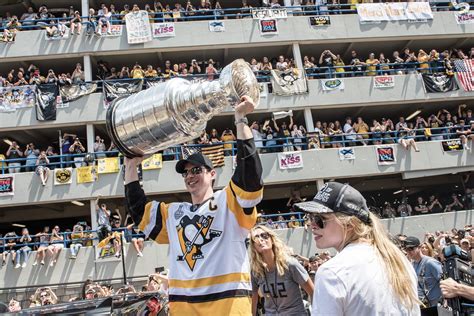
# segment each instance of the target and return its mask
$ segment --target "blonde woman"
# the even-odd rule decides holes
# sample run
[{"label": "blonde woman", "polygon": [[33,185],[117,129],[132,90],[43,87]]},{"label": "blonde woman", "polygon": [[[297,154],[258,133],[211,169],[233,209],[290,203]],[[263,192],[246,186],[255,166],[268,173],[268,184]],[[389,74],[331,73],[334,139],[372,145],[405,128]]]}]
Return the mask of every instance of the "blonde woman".
[{"label": "blonde woman", "polygon": [[289,255],[289,250],[272,230],[262,225],[256,225],[250,232],[250,244],[249,249],[250,253],[252,282],[252,312],[254,316],[257,315],[257,302],[259,293],[264,296],[265,315],[306,315],[300,288],[304,289],[310,298],[312,297],[314,288],[313,283],[304,267],[293,257]]},{"label": "blonde woman", "polygon": [[312,315],[343,315],[347,316],[372,315],[420,315],[420,310],[417,292],[417,279],[414,269],[404,255],[389,238],[379,219],[368,210],[366,202],[362,195],[349,185],[335,182],[327,182],[312,201],[294,204],[295,210],[307,212],[317,249],[334,248],[340,253],[319,267],[315,277],[315,287],[312,306]]}]

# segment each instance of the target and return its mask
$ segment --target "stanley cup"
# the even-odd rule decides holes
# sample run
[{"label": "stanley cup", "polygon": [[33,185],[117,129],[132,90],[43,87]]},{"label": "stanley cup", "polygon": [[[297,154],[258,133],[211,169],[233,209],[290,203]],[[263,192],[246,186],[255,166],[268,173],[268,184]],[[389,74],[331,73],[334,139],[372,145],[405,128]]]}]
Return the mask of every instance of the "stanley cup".
[{"label": "stanley cup", "polygon": [[127,97],[116,99],[107,111],[106,123],[108,134],[121,153],[130,158],[152,154],[171,146],[187,142],[198,137],[210,119],[215,115],[221,112],[227,107],[234,107],[239,104],[242,96],[247,95],[258,105],[260,94],[257,80],[251,69],[244,60],[238,59],[225,67],[222,71],[218,80],[193,83],[185,79],[179,78],[174,78],[145,90]]}]

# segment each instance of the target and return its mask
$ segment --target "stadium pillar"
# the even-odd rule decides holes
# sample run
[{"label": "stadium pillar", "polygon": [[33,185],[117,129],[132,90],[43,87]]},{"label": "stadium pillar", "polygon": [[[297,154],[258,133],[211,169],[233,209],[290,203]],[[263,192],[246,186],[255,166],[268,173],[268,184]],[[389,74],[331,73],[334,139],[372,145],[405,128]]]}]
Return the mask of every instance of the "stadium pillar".
[{"label": "stadium pillar", "polygon": [[87,152],[94,152],[94,139],[95,137],[94,128],[93,124],[90,124],[90,123],[86,125],[86,129],[87,145]]},{"label": "stadium pillar", "polygon": [[84,71],[85,79],[86,82],[92,81],[92,70],[91,59],[90,55],[84,55],[83,58]]},{"label": "stadium pillar", "polygon": [[89,6],[88,0],[82,0],[81,3],[81,16],[86,17],[84,16],[88,16]]},{"label": "stadium pillar", "polygon": [[316,180],[317,190],[319,191],[324,185],[324,179],[318,179]]},{"label": "stadium pillar", "polygon": [[311,110],[310,108],[305,108],[304,111],[304,116],[306,128],[307,132],[314,132],[314,125]]},{"label": "stadium pillar", "polygon": [[[95,199],[91,199],[90,202],[90,206],[91,224],[91,229],[94,231],[96,231],[98,227],[97,223],[96,210],[96,204],[95,206],[96,201]],[[94,246],[95,245],[99,242],[95,239],[93,241]]]},{"label": "stadium pillar", "polygon": [[298,69],[300,69],[300,71],[303,71],[304,67],[301,55],[299,44],[295,43],[292,44],[293,56],[294,60]]}]

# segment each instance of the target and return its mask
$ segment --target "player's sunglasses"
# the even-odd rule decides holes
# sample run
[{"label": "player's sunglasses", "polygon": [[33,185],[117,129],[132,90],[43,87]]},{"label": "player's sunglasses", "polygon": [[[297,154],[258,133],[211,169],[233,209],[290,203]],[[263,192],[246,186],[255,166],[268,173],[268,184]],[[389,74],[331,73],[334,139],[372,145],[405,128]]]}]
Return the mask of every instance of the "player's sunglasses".
[{"label": "player's sunglasses", "polygon": [[265,232],[263,232],[263,233],[252,236],[254,237],[251,238],[255,241],[261,238],[262,239],[267,240],[271,237],[269,233]]},{"label": "player's sunglasses", "polygon": [[326,222],[331,220],[333,219],[327,219],[323,218],[320,214],[308,214],[307,213],[306,218],[310,220],[311,224],[313,224],[317,226],[318,228],[323,229],[325,228],[326,224]]},{"label": "player's sunglasses", "polygon": [[194,175],[197,175],[202,173],[203,169],[200,165],[199,167],[194,167],[190,169],[185,169],[181,174],[183,178],[186,178],[188,175],[190,173]]}]

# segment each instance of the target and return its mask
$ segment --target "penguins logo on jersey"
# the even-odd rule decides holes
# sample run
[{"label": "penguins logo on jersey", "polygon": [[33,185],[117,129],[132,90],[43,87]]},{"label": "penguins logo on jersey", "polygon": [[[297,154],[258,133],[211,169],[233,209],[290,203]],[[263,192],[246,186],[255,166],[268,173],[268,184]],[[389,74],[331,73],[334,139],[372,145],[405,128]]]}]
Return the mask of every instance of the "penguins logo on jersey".
[{"label": "penguins logo on jersey", "polygon": [[183,254],[178,256],[177,261],[186,261],[192,272],[197,260],[204,258],[204,254],[202,252],[202,247],[212,241],[213,239],[221,236],[222,232],[210,228],[214,219],[212,216],[203,216],[195,215],[191,218],[187,215],[182,217],[177,228],[179,243]]}]

